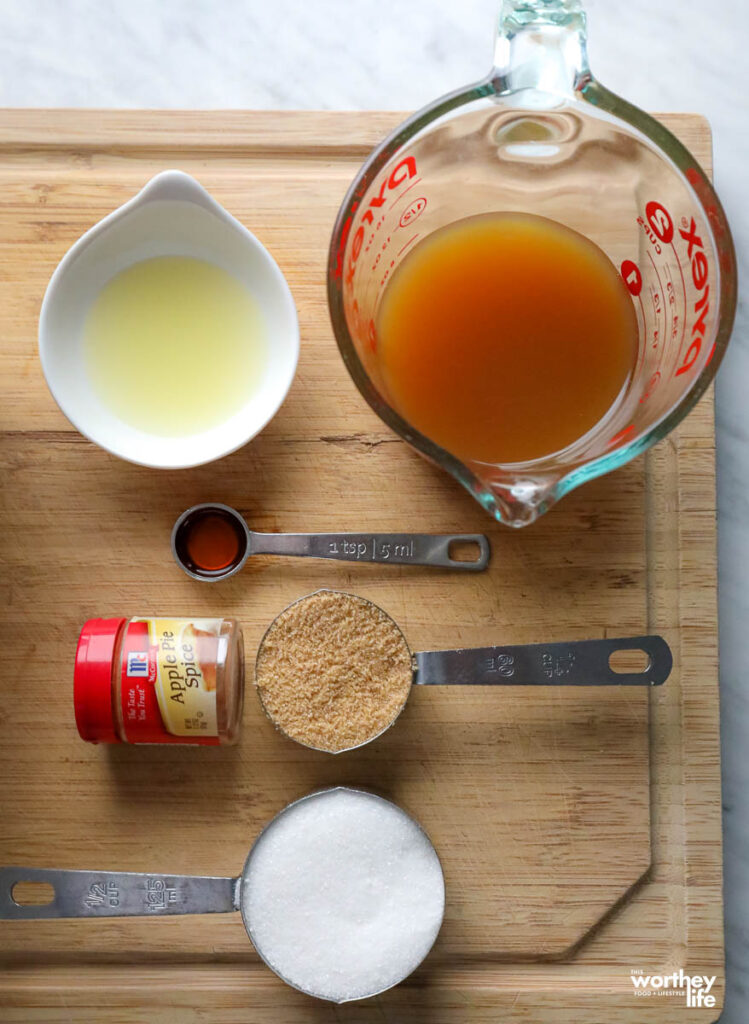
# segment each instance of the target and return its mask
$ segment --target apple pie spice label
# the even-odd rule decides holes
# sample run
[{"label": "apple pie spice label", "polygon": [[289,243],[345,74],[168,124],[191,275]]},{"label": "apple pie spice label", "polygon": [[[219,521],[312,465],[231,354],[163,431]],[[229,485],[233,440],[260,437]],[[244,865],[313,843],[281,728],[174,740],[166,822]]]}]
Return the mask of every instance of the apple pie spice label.
[{"label": "apple pie spice label", "polygon": [[221,619],[182,619],[145,618],[131,620],[123,640],[121,659],[121,706],[125,733],[130,743],[192,742],[198,744],[218,744],[216,697],[216,679],[219,645],[224,642],[220,635]]}]

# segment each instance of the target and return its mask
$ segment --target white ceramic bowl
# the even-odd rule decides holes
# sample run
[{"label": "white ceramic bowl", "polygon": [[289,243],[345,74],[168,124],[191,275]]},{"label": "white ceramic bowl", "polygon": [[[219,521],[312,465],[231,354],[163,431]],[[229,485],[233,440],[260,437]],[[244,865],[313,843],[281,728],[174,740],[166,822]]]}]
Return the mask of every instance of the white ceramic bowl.
[{"label": "white ceramic bowl", "polygon": [[[241,447],[263,429],[279,409],[293,380],[299,355],[299,330],[295,305],[289,287],[273,258],[257,239],[211,197],[193,177],[173,169],[156,175],[134,198],[91,228],[73,245],[56,268],[44,296],[39,322],[39,345],[42,367],[49,389],[64,414],[79,431],[101,447],[128,461],[157,468],[185,468],[215,460]],[[186,437],[153,436],[123,422],[102,403],[87,377],[83,348],[83,327],[89,308],[105,283],[125,268],[144,259],[168,255],[198,258],[222,268],[246,285],[263,312],[267,330],[269,358],[260,388],[256,383],[241,409],[220,425]]]}]

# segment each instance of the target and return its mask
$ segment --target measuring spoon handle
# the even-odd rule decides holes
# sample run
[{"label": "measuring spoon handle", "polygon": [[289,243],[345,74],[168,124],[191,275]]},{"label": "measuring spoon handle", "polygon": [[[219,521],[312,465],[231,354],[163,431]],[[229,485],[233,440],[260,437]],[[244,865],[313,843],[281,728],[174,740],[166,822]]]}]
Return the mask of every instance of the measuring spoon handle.
[{"label": "measuring spoon handle", "polygon": [[[632,685],[652,686],[663,684],[669,676],[673,662],[670,647],[660,635],[650,635],[615,639],[610,638],[562,643],[538,644],[422,652],[416,655],[416,670],[414,682],[418,684],[499,685],[585,686]],[[639,649],[648,655],[649,663],[644,670],[637,672],[618,672],[611,668],[610,659],[615,652]]]},{"label": "measuring spoon handle", "polygon": [[[490,554],[489,542],[486,536],[477,534],[439,535],[403,533],[376,533],[274,534],[250,532],[251,554],[270,554],[320,558],[354,562],[369,562],[431,566],[466,571],[482,571],[487,567]],[[451,544],[477,544],[477,556],[469,562],[450,557]]]},{"label": "measuring spoon handle", "polygon": [[[154,917],[168,915],[231,912],[239,908],[239,878],[209,877],[122,872],[102,872],[9,866],[0,868],[0,919],[78,918],[84,917],[139,916]],[[24,882],[48,883],[55,892],[47,904],[19,904],[13,897],[14,886]]]}]

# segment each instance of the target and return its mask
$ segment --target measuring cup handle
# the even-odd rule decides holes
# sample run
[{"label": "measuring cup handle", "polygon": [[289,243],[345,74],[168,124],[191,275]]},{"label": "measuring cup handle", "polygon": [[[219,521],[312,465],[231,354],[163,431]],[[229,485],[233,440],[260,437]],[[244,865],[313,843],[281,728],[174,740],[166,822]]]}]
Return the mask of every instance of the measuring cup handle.
[{"label": "measuring cup handle", "polygon": [[[368,562],[432,566],[464,571],[482,571],[487,567],[490,554],[489,542],[486,536],[477,534],[442,535],[401,533],[266,534],[253,532],[251,536],[251,554],[270,554],[320,558],[356,562]],[[476,556],[469,562],[451,557],[450,550],[453,544],[468,544],[476,546]]]},{"label": "measuring cup handle", "polygon": [[[156,917],[166,915],[229,912],[239,909],[239,879],[224,877],[179,876],[124,872],[102,872],[9,866],[0,868],[0,919],[78,918],[84,917],[137,916]],[[48,883],[54,891],[50,902],[43,904],[18,903],[13,897],[14,887],[23,882]]]},{"label": "measuring cup handle", "polygon": [[[472,685],[560,685],[583,686],[632,685],[651,686],[663,684],[669,676],[673,662],[670,647],[660,635],[555,643],[424,652],[416,654],[415,683],[424,685],[445,684]],[[628,650],[638,650],[647,653],[649,662],[646,668],[637,672],[619,672],[612,668],[610,660],[614,653]]]}]

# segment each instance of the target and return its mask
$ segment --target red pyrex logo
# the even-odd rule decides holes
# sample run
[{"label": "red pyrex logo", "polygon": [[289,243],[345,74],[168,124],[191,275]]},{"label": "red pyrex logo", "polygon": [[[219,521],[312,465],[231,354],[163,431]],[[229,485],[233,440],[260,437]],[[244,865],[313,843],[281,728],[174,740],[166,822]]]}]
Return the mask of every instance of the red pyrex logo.
[{"label": "red pyrex logo", "polygon": [[[683,374],[693,367],[700,353],[707,329],[706,320],[710,307],[708,276],[709,269],[702,239],[697,233],[696,222],[692,216],[688,228],[686,218],[682,218],[682,226],[678,233],[687,244],[687,256],[691,265],[692,282],[699,295],[693,306],[695,318],[691,331],[692,339],[682,363],[675,372],[676,376]],[[667,209],[658,201],[651,201],[646,204],[644,217],[638,217],[638,222],[642,227],[657,254],[661,254],[663,245],[672,245],[675,231],[673,219]],[[642,274],[637,264],[630,260],[625,260],[621,265],[620,271],[627,287],[633,297],[639,296],[643,286]]]},{"label": "red pyrex logo", "polygon": [[698,358],[706,333],[706,318],[710,308],[708,276],[708,265],[701,237],[697,235],[695,221],[692,217],[688,228],[680,229],[679,234],[687,242],[688,248],[687,255],[691,263],[692,279],[695,289],[702,293],[694,304],[696,318],[692,327],[692,340],[682,364],[675,374],[679,375],[689,370]]},{"label": "red pyrex logo", "polygon": [[[383,179],[378,192],[370,200],[354,236],[346,271],[345,283],[350,284],[353,279],[355,269],[364,241],[366,226],[374,223],[374,211],[384,206],[388,193],[396,189],[406,181],[416,176],[417,172],[415,158],[409,155],[402,160],[394,167],[389,176]],[[341,262],[353,218],[349,217],[343,228],[338,253],[336,272],[339,276],[341,270]]]}]

